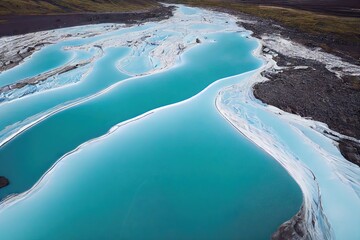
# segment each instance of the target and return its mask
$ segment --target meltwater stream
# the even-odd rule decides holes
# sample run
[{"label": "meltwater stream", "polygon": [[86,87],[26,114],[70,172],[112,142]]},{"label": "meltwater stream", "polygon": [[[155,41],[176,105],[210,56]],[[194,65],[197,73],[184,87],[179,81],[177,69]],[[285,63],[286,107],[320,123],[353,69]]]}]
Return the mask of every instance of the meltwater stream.
[{"label": "meltwater stream", "polygon": [[[130,119],[153,109],[186,99],[194,95],[216,80],[225,77],[255,69],[260,65],[260,61],[251,56],[251,50],[256,47],[256,42],[242,37],[237,33],[226,33],[207,36],[210,41],[215,41],[195,48],[184,54],[182,64],[165,72],[129,80],[117,85],[107,92],[73,107],[62,111],[48,118],[29,129],[2,147],[0,153],[1,173],[12,179],[12,184],[3,190],[1,195],[23,192],[30,188],[56,160],[82,143],[106,133],[111,127],[120,122]],[[107,67],[103,67],[103,71],[108,71]]]},{"label": "meltwater stream", "polygon": [[[222,80],[191,100],[159,110],[154,109],[183,101],[201,92],[216,80],[254,70],[263,64],[251,52],[259,45],[236,26],[235,19],[224,17],[203,22],[208,13],[197,10],[191,16],[188,8],[180,8],[177,14],[188,20],[190,16],[201,21],[188,22],[184,34],[177,37],[173,24],[161,23],[154,38],[163,45],[161,55],[164,59],[151,58],[151,64],[145,62],[151,55],[156,56],[156,45],[124,47],[97,41],[104,51],[103,56],[95,62],[92,72],[77,83],[47,90],[5,102],[3,112],[10,124],[20,124],[14,120],[27,118],[33,114],[41,116],[54,109],[48,117],[35,124],[3,145],[0,150],[0,175],[6,175],[11,181],[11,185],[1,190],[1,197],[16,193],[24,193],[10,198],[2,204],[0,215],[0,239],[95,239],[99,238],[128,239],[177,239],[191,238],[202,239],[237,238],[241,236],[253,239],[268,239],[284,221],[289,219],[299,210],[302,200],[300,189],[284,169],[275,161],[235,131],[217,111],[214,104],[215,95],[222,87],[240,80]],[[56,103],[63,101],[72,94],[81,98],[56,108]],[[87,98],[85,91],[92,86],[104,91]],[[101,138],[84,144],[77,150],[59,160],[57,164],[51,167],[62,156],[95,137]],[[95,81],[115,82],[116,78],[119,83],[107,88]],[[24,111],[11,112],[15,106],[23,107]],[[153,73],[151,66],[155,69],[163,67],[167,69]],[[179,38],[185,43],[173,45]],[[178,59],[170,59],[169,55],[179,55]],[[183,53],[181,48],[194,47]],[[102,137],[111,127],[112,133]],[[216,24],[228,24],[226,29]],[[74,51],[79,51],[82,45],[77,45]],[[195,44],[198,37],[202,44]],[[154,27],[151,23],[145,30]],[[31,59],[25,64],[31,64]]]},{"label": "meltwater stream", "polygon": [[[102,25],[79,27],[51,31],[55,43],[41,50],[14,69],[0,74],[0,86],[81,61],[88,61],[85,66],[50,78],[37,85],[3,94],[0,106],[0,176],[7,176],[12,184],[0,190],[0,198],[8,197],[0,206],[0,239],[240,239],[269,239],[279,226],[298,212],[304,199],[306,208],[309,200],[319,204],[317,190],[313,198],[309,193],[313,185],[306,186],[280,158],[276,161],[235,129],[248,126],[263,127],[261,121],[252,122],[252,106],[247,106],[253,99],[242,99],[245,104],[228,100],[226,92],[221,99],[218,94],[225,88],[241,82],[247,83],[264,63],[252,55],[259,44],[236,24],[237,19],[229,15],[180,6],[172,18],[156,23],[148,23],[136,26]],[[244,119],[244,125],[238,126],[227,114],[232,111]],[[61,40],[57,36],[70,34],[81,32],[80,36]],[[265,148],[244,130],[245,135],[276,157],[272,152]],[[239,108],[231,109],[239,104],[247,107],[239,115]],[[224,100],[224,106],[218,111],[220,100]],[[51,64],[40,57],[54,59]],[[297,142],[295,138],[281,141]],[[277,127],[277,122],[267,122]],[[29,65],[36,68],[28,71]],[[320,216],[317,221],[327,219]]]}]

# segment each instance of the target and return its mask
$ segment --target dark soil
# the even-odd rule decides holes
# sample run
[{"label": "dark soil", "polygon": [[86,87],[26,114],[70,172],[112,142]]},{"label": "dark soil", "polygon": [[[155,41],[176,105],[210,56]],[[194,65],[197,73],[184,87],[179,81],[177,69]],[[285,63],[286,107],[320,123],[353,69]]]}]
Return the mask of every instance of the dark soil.
[{"label": "dark soil", "polygon": [[[0,16],[0,37],[5,36],[9,36],[54,29],[68,27],[91,24],[108,23],[129,23],[129,24],[155,20],[160,20],[168,18],[172,16],[173,7],[161,7],[147,11],[137,12],[113,13],[75,13],[69,14],[47,15],[24,15]],[[6,22],[2,22],[3,19]]]}]

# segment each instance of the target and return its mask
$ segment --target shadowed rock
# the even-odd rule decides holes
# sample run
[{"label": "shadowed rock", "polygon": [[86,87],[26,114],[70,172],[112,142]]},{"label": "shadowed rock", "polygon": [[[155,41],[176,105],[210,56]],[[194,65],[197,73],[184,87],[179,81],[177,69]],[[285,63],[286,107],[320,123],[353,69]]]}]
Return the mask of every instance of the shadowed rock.
[{"label": "shadowed rock", "polygon": [[1,188],[5,187],[9,185],[9,180],[6,178],[2,176],[0,176],[0,188]]}]

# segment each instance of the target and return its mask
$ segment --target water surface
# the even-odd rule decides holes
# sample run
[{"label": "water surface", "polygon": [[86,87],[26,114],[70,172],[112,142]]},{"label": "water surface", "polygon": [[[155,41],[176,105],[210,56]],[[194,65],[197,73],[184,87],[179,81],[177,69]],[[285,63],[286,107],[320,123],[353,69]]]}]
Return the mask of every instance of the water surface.
[{"label": "water surface", "polygon": [[[219,114],[215,106],[215,99],[221,89],[244,80],[263,64],[251,54],[259,44],[237,27],[235,19],[223,14],[217,14],[193,8],[180,7],[172,20],[159,23],[160,29],[153,24],[143,27],[143,31],[158,32],[147,39],[147,44],[124,41],[123,36],[137,36],[142,30],[125,28],[103,36],[97,36],[89,42],[84,39],[71,43],[89,50],[94,43],[104,45],[104,55],[93,63],[90,74],[78,83],[39,92],[23,98],[0,104],[0,110],[7,122],[2,124],[4,136],[31,119],[36,119],[47,111],[57,110],[45,119],[35,124],[11,140],[0,148],[0,174],[8,177],[12,184],[0,190],[0,198],[15,193],[21,193],[0,205],[0,239],[201,239],[269,239],[279,226],[298,212],[302,201],[300,188],[280,164],[243,136]],[[13,107],[20,106],[22,111],[16,112]],[[201,44],[194,44],[197,38],[201,39]],[[56,107],[61,104],[68,107],[61,109]],[[115,42],[122,42],[126,45],[117,46]],[[148,73],[151,67],[158,71]],[[184,45],[188,50],[182,52]],[[160,71],[166,65],[166,70]]]}]

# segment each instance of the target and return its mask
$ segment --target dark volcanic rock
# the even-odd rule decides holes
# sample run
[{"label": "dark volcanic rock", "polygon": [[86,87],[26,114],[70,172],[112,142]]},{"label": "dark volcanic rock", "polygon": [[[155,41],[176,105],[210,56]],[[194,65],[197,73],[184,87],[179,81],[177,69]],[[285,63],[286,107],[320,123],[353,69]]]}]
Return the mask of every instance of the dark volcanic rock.
[{"label": "dark volcanic rock", "polygon": [[5,186],[9,185],[9,180],[6,178],[2,176],[0,176],[0,188],[7,187]]},{"label": "dark volcanic rock", "polygon": [[293,240],[308,239],[308,234],[306,230],[306,228],[304,224],[304,213],[303,206],[300,211],[291,219],[280,226],[278,230],[273,234],[271,239],[274,240]]},{"label": "dark volcanic rock", "polygon": [[[360,95],[359,78],[347,76],[339,79],[335,74],[327,70],[323,64],[315,61],[306,60],[287,57],[280,54],[275,60],[276,60],[280,66],[285,63],[293,65],[305,65],[310,67],[307,69],[295,69],[291,67],[280,72],[276,73],[265,73],[269,81],[255,85],[254,90],[255,97],[268,104],[273,105],[285,111],[299,115],[303,117],[309,117],[315,120],[327,123],[330,128],[342,134],[360,139]],[[340,140],[339,145],[340,151],[346,159],[360,166],[360,146],[355,142],[347,140]]]},{"label": "dark volcanic rock", "polygon": [[339,141],[339,146],[340,150],[345,158],[357,165],[360,166],[360,144],[353,141],[343,139]]},{"label": "dark volcanic rock", "polygon": [[[360,138],[360,89],[356,89],[352,84],[347,84],[346,80],[336,77],[334,73],[329,72],[322,64],[312,61],[307,61],[306,64],[310,68],[297,70],[290,68],[279,73],[269,74],[265,75],[271,80],[254,86],[254,95],[265,102],[278,107],[286,111],[298,114],[304,117],[310,117],[316,120],[327,123],[331,129],[351,137]],[[296,64],[297,60],[292,58],[281,56],[281,58],[286,58],[287,62]]]}]

